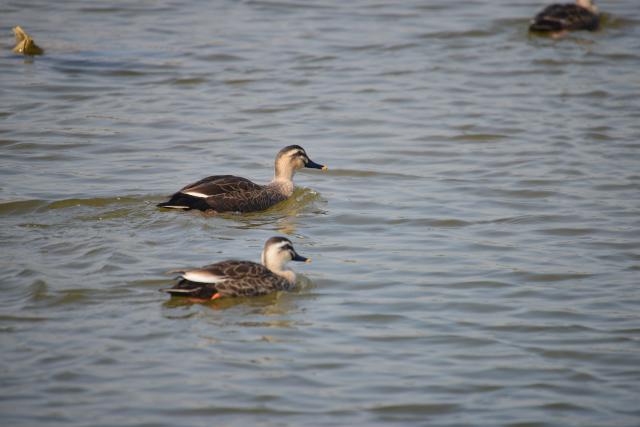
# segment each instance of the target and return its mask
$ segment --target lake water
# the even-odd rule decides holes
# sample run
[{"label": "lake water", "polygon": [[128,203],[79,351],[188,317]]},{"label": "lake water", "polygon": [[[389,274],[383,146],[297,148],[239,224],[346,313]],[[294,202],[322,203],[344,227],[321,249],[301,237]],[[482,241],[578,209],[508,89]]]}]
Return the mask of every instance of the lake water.
[{"label": "lake water", "polygon": [[[0,418],[4,426],[473,426],[636,426],[640,424],[640,15],[637,0],[600,1],[606,22],[598,33],[576,33],[562,40],[528,36],[526,23],[545,3],[536,1],[213,1],[7,1],[0,12],[0,234],[2,278],[0,286]],[[314,263],[291,266],[304,276],[297,291],[253,300],[219,301],[209,305],[179,303],[156,291],[173,283],[164,271],[232,258],[258,260],[265,239],[284,234]],[[263,213],[213,217],[195,213],[160,211],[154,205],[183,185],[211,174],[236,174],[263,183],[271,179],[275,152],[289,144],[301,144],[315,161],[329,166],[329,172],[301,171],[294,199]],[[45,56],[26,58],[13,54],[12,26],[21,24],[45,50]]]}]

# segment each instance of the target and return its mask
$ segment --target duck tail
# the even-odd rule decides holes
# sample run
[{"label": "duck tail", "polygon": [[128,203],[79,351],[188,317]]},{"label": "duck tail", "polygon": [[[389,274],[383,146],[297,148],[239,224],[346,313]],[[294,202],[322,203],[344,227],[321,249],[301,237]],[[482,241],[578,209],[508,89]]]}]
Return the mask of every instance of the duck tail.
[{"label": "duck tail", "polygon": [[211,208],[209,206],[203,198],[195,197],[187,194],[181,193],[175,193],[168,201],[157,204],[156,206],[161,208],[174,209],[188,210],[193,209],[206,210]]},{"label": "duck tail", "polygon": [[167,293],[171,295],[182,296],[187,296],[192,294],[198,291],[199,289],[200,288],[188,289],[187,289],[165,288],[161,289],[158,290],[161,292]]}]

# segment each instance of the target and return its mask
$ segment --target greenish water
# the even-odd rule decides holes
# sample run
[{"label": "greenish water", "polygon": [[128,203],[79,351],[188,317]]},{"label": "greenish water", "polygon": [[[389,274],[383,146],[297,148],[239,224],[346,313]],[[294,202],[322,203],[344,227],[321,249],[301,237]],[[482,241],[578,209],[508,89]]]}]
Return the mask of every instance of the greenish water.
[{"label": "greenish water", "polygon": [[[498,2],[253,1],[161,2],[9,2],[2,5],[0,51],[0,267],[0,418],[6,426],[247,426],[349,425],[456,426],[638,426],[640,385],[640,100],[639,10],[633,0],[597,3],[608,14],[601,32],[577,33],[559,41],[527,35],[527,22],[544,4],[530,1]],[[172,283],[166,271],[235,257],[257,261],[265,239],[285,234],[312,263],[293,266],[302,278],[296,292],[202,305],[172,301],[156,290]],[[297,189],[292,199],[261,214],[216,216],[158,210],[154,205],[183,185],[211,174],[238,174],[262,183],[271,179],[275,152],[288,144],[301,144],[315,161],[329,166],[329,172],[304,171],[296,175]],[[20,24],[45,50],[45,56],[26,58],[12,54],[11,26]]]}]

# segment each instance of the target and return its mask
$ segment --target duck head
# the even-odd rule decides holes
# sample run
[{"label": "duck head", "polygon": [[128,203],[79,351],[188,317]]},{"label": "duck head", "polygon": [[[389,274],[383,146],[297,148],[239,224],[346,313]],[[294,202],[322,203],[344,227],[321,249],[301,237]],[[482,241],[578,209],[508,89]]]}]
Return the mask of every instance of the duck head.
[{"label": "duck head", "polygon": [[290,261],[304,262],[309,263],[311,260],[298,254],[295,250],[291,241],[284,237],[275,236],[266,241],[261,257],[261,261],[264,266],[274,273],[284,277],[292,283],[295,283],[295,272],[285,269],[285,265]]},{"label": "duck head", "polygon": [[319,169],[325,171],[328,169],[326,166],[316,163],[310,159],[305,150],[300,145],[292,145],[284,148],[278,152],[275,162],[275,178],[291,180],[295,172],[300,169],[305,168]]},{"label": "duck head", "polygon": [[576,0],[576,4],[590,11],[595,14],[599,13],[598,12],[598,9],[592,0]]}]

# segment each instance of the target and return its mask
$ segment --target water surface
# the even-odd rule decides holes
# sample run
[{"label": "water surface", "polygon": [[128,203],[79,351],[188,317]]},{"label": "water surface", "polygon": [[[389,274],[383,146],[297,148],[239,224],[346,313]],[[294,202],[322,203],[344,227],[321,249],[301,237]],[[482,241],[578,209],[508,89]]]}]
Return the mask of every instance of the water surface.
[{"label": "water surface", "polygon": [[[635,1],[598,2],[607,15],[601,32],[574,34],[560,41],[527,35],[527,20],[543,6],[538,2],[215,1],[150,2],[10,1],[2,6],[0,54],[0,237],[2,271],[0,313],[0,415],[7,426],[176,426],[421,425],[428,426],[637,426],[640,422],[640,292],[637,285],[640,265],[640,18]],[[304,277],[297,291],[256,299],[193,305],[170,301],[156,290],[172,283],[163,271],[230,258],[257,260],[264,241],[273,234],[287,235],[312,264],[294,266]],[[328,174],[305,170],[297,175],[295,198],[264,213],[215,217],[155,209],[155,204],[184,184],[211,174],[238,174],[262,183],[271,179],[275,152],[289,144],[302,144],[314,160],[330,167]],[[44,57],[26,58],[12,54],[10,28],[19,24],[45,49]]]}]

